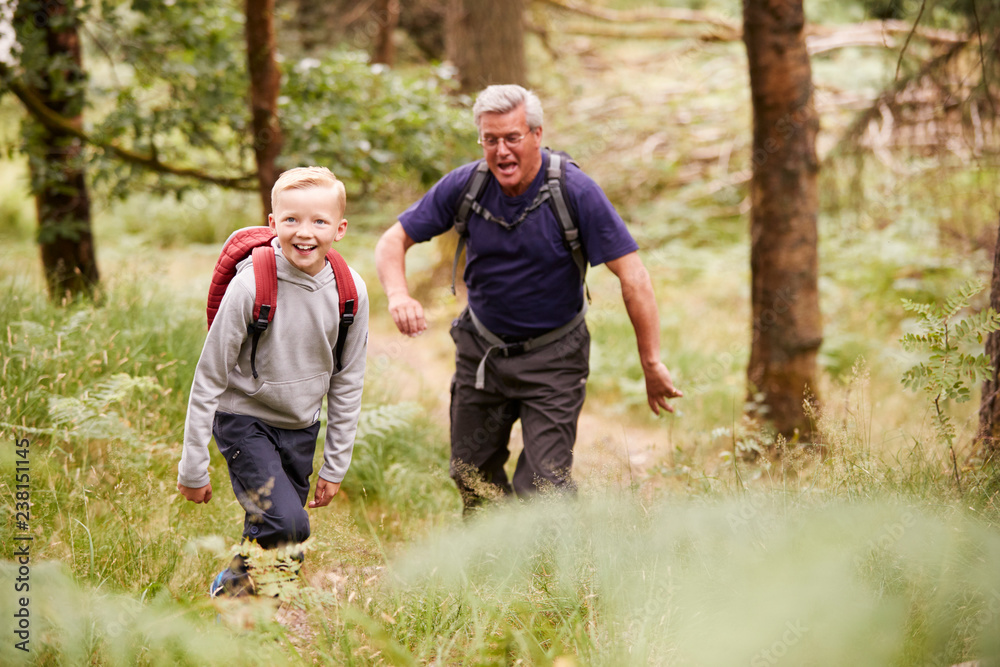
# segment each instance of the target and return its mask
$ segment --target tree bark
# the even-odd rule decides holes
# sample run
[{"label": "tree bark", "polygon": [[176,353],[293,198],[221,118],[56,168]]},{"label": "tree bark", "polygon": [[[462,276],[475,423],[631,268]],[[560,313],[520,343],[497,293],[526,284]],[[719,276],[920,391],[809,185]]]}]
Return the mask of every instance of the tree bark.
[{"label": "tree bark", "polygon": [[[979,414],[978,452],[983,455],[983,459],[996,461],[1000,448],[1000,386],[1000,331],[995,331],[988,334],[985,344],[985,353],[989,358],[994,370],[991,378],[984,382],[981,393],[981,404]],[[995,247],[990,294],[990,307],[1000,313],[1000,229]]]},{"label": "tree bark", "polygon": [[505,0],[498,2],[484,2],[480,0],[451,0],[448,8],[446,42],[448,56],[458,70],[461,91],[471,94],[491,84],[526,84],[526,72],[524,51],[523,0]]},{"label": "tree bark", "polygon": [[401,5],[400,14],[400,26],[409,36],[413,41],[415,45],[428,60],[437,61],[446,59],[445,40],[447,9],[450,0],[409,0]]},{"label": "tree bark", "polygon": [[[99,275],[91,226],[90,203],[83,164],[83,142],[73,134],[30,121],[26,131],[30,173],[38,221],[38,243],[50,298],[56,301],[94,295],[99,283]],[[81,128],[84,103],[85,75],[83,68],[77,18],[64,3],[41,3],[21,2],[16,9],[14,20],[20,41],[34,40],[46,64],[32,76],[33,85],[25,88],[48,110],[66,118],[74,128]]]},{"label": "tree bark", "polygon": [[811,422],[803,404],[804,400],[816,401],[816,356],[823,338],[818,295],[817,207],[818,162],[815,149],[818,120],[814,107],[810,63],[806,49],[802,0],[744,0],[744,38],[748,55],[753,114],[753,175],[751,181],[751,250],[753,335],[748,373],[751,412],[771,423],[777,432],[789,438],[812,438]]},{"label": "tree bark", "polygon": [[283,136],[277,114],[277,102],[280,89],[280,73],[275,58],[275,37],[273,20],[274,0],[246,0],[246,37],[250,83],[252,126],[254,137],[253,145],[257,167],[259,191],[265,216],[271,212],[271,190],[278,176],[276,162],[283,144]]},{"label": "tree bark", "polygon": [[400,16],[400,0],[377,0],[375,10],[378,23],[378,32],[375,39],[375,45],[372,58],[373,63],[383,64],[390,67],[394,66],[396,50],[393,35],[399,24]]}]

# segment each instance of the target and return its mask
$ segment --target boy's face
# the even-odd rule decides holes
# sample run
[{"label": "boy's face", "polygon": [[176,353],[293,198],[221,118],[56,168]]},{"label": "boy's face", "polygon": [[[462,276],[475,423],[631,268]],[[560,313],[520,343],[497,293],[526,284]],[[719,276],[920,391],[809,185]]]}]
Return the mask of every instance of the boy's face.
[{"label": "boy's face", "polygon": [[317,275],[324,267],[326,255],[333,243],[343,238],[349,222],[341,217],[343,213],[332,188],[313,186],[300,189],[286,189],[277,194],[275,209],[268,217],[269,226],[276,232],[284,256],[298,269],[311,276]]}]

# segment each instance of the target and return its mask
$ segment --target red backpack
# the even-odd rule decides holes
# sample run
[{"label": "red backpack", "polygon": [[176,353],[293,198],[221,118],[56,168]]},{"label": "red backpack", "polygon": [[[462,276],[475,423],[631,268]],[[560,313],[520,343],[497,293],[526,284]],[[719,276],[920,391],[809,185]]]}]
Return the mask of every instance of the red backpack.
[{"label": "red backpack", "polygon": [[[252,334],[251,367],[254,379],[258,377],[255,365],[256,350],[260,336],[273,318],[276,310],[278,285],[275,252],[270,242],[276,235],[269,226],[254,226],[240,229],[234,232],[225,243],[214,270],[208,295],[207,310],[207,322],[210,329],[229,284],[236,274],[237,265],[250,255],[257,288],[252,318],[248,325],[248,333]],[[357,312],[358,293],[346,260],[332,247],[325,256],[333,268],[339,295],[339,328],[335,354],[336,371],[342,370],[342,356],[347,334]]]}]

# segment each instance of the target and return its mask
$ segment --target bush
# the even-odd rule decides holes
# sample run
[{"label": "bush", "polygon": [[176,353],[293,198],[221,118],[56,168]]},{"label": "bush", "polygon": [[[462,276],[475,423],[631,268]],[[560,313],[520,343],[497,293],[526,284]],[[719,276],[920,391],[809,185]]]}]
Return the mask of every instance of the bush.
[{"label": "bush", "polygon": [[369,66],[363,53],[342,52],[321,59],[305,58],[285,68],[279,112],[286,141],[281,161],[284,167],[312,164],[327,166],[344,179],[352,194],[366,193],[399,180],[416,180],[423,186],[430,185],[453,167],[475,156],[474,131],[470,111],[450,103],[447,95],[450,82],[439,70],[408,76],[378,65]]}]

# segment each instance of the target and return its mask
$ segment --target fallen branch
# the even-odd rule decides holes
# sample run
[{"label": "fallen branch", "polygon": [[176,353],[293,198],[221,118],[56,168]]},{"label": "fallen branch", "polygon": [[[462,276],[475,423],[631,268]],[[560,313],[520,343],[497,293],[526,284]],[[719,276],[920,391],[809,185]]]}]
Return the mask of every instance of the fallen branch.
[{"label": "fallen branch", "polygon": [[[118,145],[110,141],[104,141],[91,136],[73,122],[50,109],[31,88],[18,79],[12,79],[7,82],[8,89],[15,94],[32,117],[50,131],[79,139],[90,145],[112,154],[125,162],[139,165],[154,171],[198,180],[233,189],[255,191],[257,186],[255,173],[231,177],[216,176],[194,168],[180,167],[162,163],[154,153],[144,154]],[[0,67],[0,75],[5,74],[6,68]]]},{"label": "fallen branch", "polygon": [[[608,9],[577,0],[537,0],[542,3],[572,13],[607,23],[615,24],[619,27],[603,27],[572,25],[565,29],[567,33],[591,36],[619,38],[656,39],[697,38],[706,41],[737,41],[742,39],[742,25],[740,21],[704,11],[676,8],[651,8],[629,11]],[[932,44],[945,44],[966,43],[968,36],[947,29],[924,28],[899,20],[885,20],[833,26],[810,24],[805,27],[806,36],[818,40],[822,38],[829,41],[817,41],[817,53],[845,46],[885,46],[890,48],[895,44],[888,40],[888,36],[902,34],[920,38]],[[619,25],[645,23],[659,21],[707,25],[720,30],[705,35],[648,26],[638,30],[630,30]]]},{"label": "fallen branch", "polygon": [[639,28],[630,28],[625,26],[611,25],[593,25],[571,24],[560,28],[560,33],[592,37],[619,39],[671,40],[680,39],[694,39],[702,41],[737,41],[741,38],[739,32],[716,30],[709,30],[701,33],[691,29],[681,29],[668,27],[646,26]]},{"label": "fallen branch", "polygon": [[945,29],[915,27],[905,21],[893,20],[867,21],[853,24],[829,25],[809,24],[806,28],[806,36],[832,36],[844,34],[875,35],[896,35],[913,33],[913,35],[933,44],[946,44],[965,43],[970,39],[968,35]]},{"label": "fallen branch", "polygon": [[619,23],[633,23],[646,22],[652,20],[661,20],[688,23],[708,23],[727,30],[741,31],[741,25],[725,17],[703,11],[680,8],[651,8],[628,11],[618,11],[594,6],[587,3],[574,0],[539,0],[544,3],[574,13],[608,22]]},{"label": "fallen branch", "polygon": [[896,81],[892,87],[886,90],[863,112],[857,116],[840,138],[832,151],[828,154],[827,159],[841,154],[846,147],[857,142],[858,138],[865,132],[870,122],[881,115],[882,106],[892,108],[896,99],[909,85],[953,60],[963,49],[967,42],[952,44],[947,51],[924,65],[917,71],[903,78]]}]

